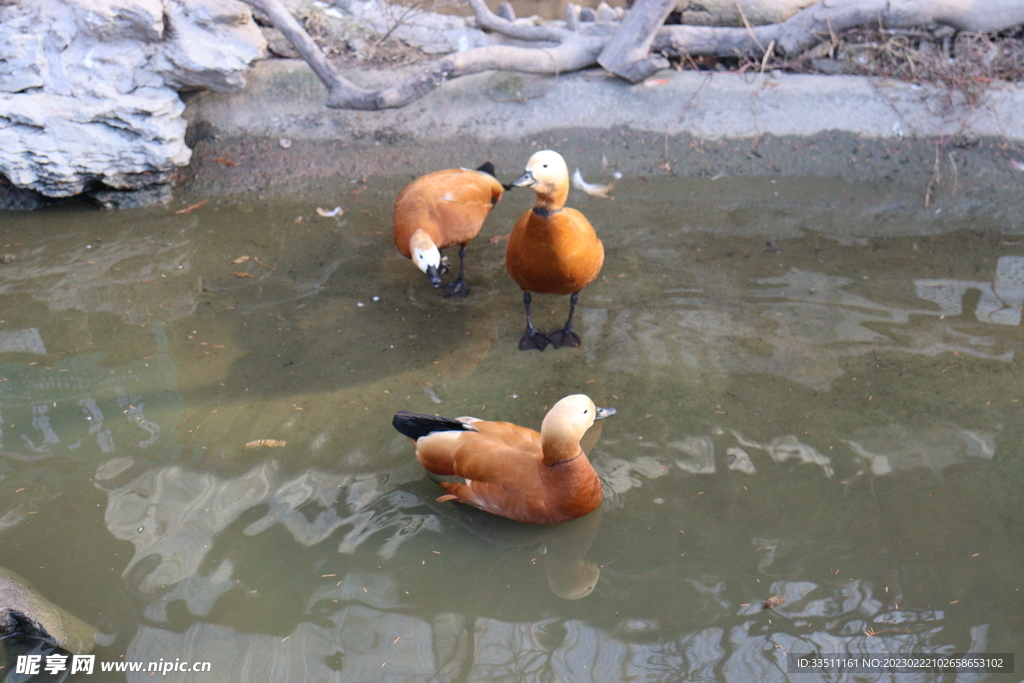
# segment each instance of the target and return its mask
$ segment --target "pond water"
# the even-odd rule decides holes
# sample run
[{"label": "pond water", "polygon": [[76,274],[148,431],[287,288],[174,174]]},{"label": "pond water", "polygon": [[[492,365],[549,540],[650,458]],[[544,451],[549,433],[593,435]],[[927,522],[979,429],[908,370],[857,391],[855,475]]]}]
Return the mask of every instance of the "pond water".
[{"label": "pond water", "polygon": [[[168,673],[166,681],[739,681],[898,680],[895,674],[824,675],[787,672],[786,653],[1015,652],[1024,641],[1024,467],[1021,308],[1024,303],[1024,237],[1007,233],[1005,217],[922,213],[922,191],[813,178],[624,178],[610,201],[572,192],[569,203],[588,214],[608,250],[601,278],[582,292],[577,328],[582,348],[518,352],[524,322],[520,293],[503,270],[504,237],[534,195],[512,191],[494,210],[467,256],[468,299],[447,301],[390,243],[390,204],[409,177],[329,182],[333,189],[280,200],[229,197],[177,214],[183,206],[107,213],[80,206],[0,215],[0,251],[18,255],[0,274],[0,564],[101,633],[96,662],[210,661],[211,674]],[[547,407],[564,395],[582,392],[619,412],[586,440],[607,492],[601,511],[553,528],[518,525],[433,500],[443,492],[419,468],[410,443],[389,425],[396,409],[507,420],[538,428]],[[536,296],[535,319],[542,331],[562,326],[568,298]],[[978,681],[986,675],[915,674],[900,681]],[[315,212],[341,204],[345,215],[326,219]],[[89,680],[125,680],[98,668]]]}]

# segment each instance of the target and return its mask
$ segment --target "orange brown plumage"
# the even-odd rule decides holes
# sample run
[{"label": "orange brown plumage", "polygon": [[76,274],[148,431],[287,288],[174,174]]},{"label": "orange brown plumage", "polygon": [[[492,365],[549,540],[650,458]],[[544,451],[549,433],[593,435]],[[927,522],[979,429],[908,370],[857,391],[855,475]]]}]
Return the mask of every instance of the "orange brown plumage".
[{"label": "orange brown plumage", "polygon": [[[568,195],[569,175],[563,158],[554,151],[546,150],[534,154],[528,162],[525,174],[511,185],[532,188],[537,194],[536,205],[517,221],[510,236],[506,253],[506,267],[510,275],[523,291],[527,318],[527,330],[520,342],[520,350],[537,349],[542,351],[550,342],[557,348],[563,346],[579,346],[580,340],[571,327],[579,291],[596,279],[603,265],[604,248],[593,227],[581,212],[564,206]],[[569,319],[563,328],[547,336],[540,334],[533,325],[530,312],[531,293],[572,295]]]},{"label": "orange brown plumage", "polygon": [[434,172],[416,179],[401,192],[395,202],[393,217],[393,232],[396,249],[404,256],[411,259],[425,273],[435,287],[440,285],[441,263],[440,250],[456,245],[460,246],[460,263],[459,276],[446,288],[448,295],[467,295],[463,279],[463,270],[466,245],[478,234],[490,210],[501,198],[504,188],[493,176],[493,167],[488,162],[479,170],[451,169]]},{"label": "orange brown plumage", "polygon": [[434,475],[462,477],[462,482],[439,481],[448,494],[441,499],[458,501],[515,520],[534,523],[554,523],[576,518],[594,510],[602,500],[601,482],[580,445],[580,439],[595,420],[615,413],[613,409],[599,409],[585,395],[573,395],[562,399],[547,413],[540,432],[506,422],[492,422],[468,418],[453,420],[404,412],[396,413],[393,424],[397,430],[414,440],[417,458],[427,471]]}]

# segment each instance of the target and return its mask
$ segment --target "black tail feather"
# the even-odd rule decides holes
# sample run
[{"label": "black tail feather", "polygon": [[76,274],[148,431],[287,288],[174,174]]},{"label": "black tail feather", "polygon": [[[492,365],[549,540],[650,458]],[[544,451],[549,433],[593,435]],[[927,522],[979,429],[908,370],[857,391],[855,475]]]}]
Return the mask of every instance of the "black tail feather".
[{"label": "black tail feather", "polygon": [[492,162],[487,161],[477,168],[476,170],[490,175],[495,178],[495,168]]},{"label": "black tail feather", "polygon": [[434,432],[441,431],[474,431],[471,426],[457,420],[429,415],[413,413],[405,411],[400,411],[394,414],[392,423],[395,429],[404,435],[415,440]]}]

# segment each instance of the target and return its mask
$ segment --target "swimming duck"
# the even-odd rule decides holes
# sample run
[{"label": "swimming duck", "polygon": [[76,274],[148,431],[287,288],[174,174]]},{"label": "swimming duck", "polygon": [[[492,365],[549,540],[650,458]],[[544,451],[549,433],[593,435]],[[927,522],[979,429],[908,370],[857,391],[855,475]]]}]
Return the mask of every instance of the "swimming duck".
[{"label": "swimming duck", "polygon": [[[550,342],[555,348],[580,345],[580,338],[572,329],[573,317],[581,289],[595,280],[601,269],[604,258],[603,245],[586,217],[575,209],[564,207],[568,194],[569,176],[564,159],[557,152],[546,150],[535,153],[529,160],[524,175],[510,185],[518,187],[529,187],[537,193],[536,205],[517,221],[509,238],[506,255],[506,267],[511,277],[522,288],[527,320],[527,329],[519,344],[520,350],[536,349],[542,351]],[[531,317],[531,292],[546,294],[572,294],[569,316],[563,328],[547,336],[540,334],[533,325]]]},{"label": "swimming duck", "polygon": [[393,215],[393,231],[396,248],[404,256],[411,259],[427,276],[434,288],[441,285],[442,264],[440,250],[459,244],[459,276],[445,288],[447,296],[465,296],[469,293],[464,282],[464,259],[468,242],[478,234],[487,215],[503,194],[504,188],[495,178],[493,165],[488,161],[478,169],[452,169],[433,172],[416,179],[405,188],[396,199]]},{"label": "swimming duck", "polygon": [[596,407],[589,397],[579,394],[563,398],[554,405],[544,418],[540,432],[505,422],[492,422],[469,417],[452,419],[400,411],[393,417],[393,426],[415,442],[417,459],[430,474],[463,478],[460,482],[438,481],[448,494],[437,498],[439,502],[455,500],[507,518],[530,523],[556,523],[576,518],[595,510],[602,500],[601,482],[580,445],[580,439],[596,420],[614,415],[615,409]]}]

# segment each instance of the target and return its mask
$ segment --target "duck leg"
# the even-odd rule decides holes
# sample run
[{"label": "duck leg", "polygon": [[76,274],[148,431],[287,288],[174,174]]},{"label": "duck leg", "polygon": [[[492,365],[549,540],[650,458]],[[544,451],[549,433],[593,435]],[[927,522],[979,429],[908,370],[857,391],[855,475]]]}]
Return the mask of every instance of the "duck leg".
[{"label": "duck leg", "polygon": [[563,328],[549,335],[549,340],[555,348],[560,348],[564,346],[579,347],[581,343],[579,336],[573,331],[572,326],[575,309],[579,298],[579,292],[571,294],[571,304],[569,316]]},{"label": "duck leg", "polygon": [[466,252],[465,246],[461,246],[459,252],[460,263],[458,277],[445,287],[447,297],[457,296],[458,297],[466,297],[469,293],[464,281],[464,260]]},{"label": "duck leg", "polygon": [[526,312],[527,328],[519,344],[519,349],[524,351],[534,349],[542,352],[550,342],[548,338],[537,331],[532,322],[531,313],[531,295],[524,291],[523,300]]}]

